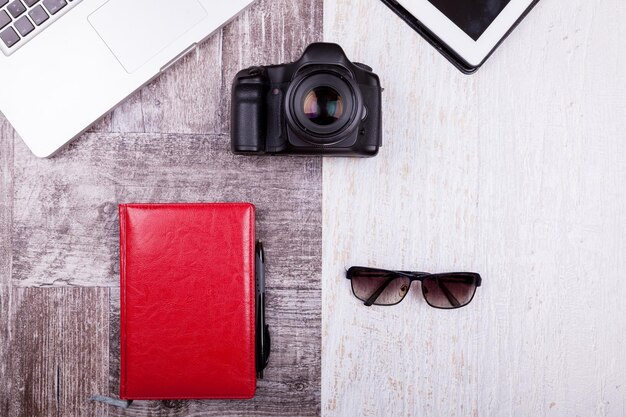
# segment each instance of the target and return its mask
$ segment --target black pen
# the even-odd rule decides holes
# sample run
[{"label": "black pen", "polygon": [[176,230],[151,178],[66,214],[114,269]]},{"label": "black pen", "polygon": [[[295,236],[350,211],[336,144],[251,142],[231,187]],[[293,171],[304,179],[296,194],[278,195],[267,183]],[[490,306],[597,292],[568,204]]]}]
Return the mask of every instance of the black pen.
[{"label": "black pen", "polygon": [[263,379],[263,371],[266,365],[269,354],[265,349],[269,349],[268,342],[266,338],[268,331],[265,324],[265,257],[262,242],[257,241],[256,246],[256,259],[255,263],[256,271],[256,355],[256,363],[257,377]]}]

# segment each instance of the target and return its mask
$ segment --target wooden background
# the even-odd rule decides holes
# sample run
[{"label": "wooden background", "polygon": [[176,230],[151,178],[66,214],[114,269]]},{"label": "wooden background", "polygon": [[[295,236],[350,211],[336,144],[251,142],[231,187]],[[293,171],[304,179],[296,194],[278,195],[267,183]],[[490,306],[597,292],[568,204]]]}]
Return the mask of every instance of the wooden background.
[{"label": "wooden background", "polygon": [[[620,417],[626,416],[626,116],[626,3],[622,0],[543,0],[476,75],[463,76],[379,1],[326,0],[324,11],[325,40],[341,42],[352,59],[372,65],[384,82],[384,146],[378,158],[370,160],[324,159],[322,415],[329,416],[501,417],[505,416]],[[344,269],[353,264],[432,271],[468,270],[482,273],[484,282],[471,305],[458,311],[440,311],[427,307],[416,284],[400,306],[367,308],[352,297]]]},{"label": "wooden background", "polygon": [[[33,157],[5,120],[0,117],[0,382],[0,416],[158,416],[215,415],[314,416],[320,414],[321,276],[321,158],[251,158],[231,156],[229,141],[230,84],[237,70],[252,65],[278,63],[297,59],[306,45],[322,38],[322,1],[259,0],[246,12],[177,65],[97,124],[91,131],[49,161]],[[253,401],[193,401],[135,402],[127,412],[88,401],[91,394],[116,396],[119,392],[119,257],[117,204],[127,202],[183,202],[187,201],[250,201],[257,206],[258,237],[264,241],[268,259],[268,320],[273,334],[271,363]]]}]

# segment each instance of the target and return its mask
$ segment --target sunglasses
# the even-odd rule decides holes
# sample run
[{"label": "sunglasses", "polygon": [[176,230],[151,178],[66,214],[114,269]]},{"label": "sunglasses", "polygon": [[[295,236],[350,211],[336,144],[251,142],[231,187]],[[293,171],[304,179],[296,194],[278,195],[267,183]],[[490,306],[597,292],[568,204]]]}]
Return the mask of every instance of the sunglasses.
[{"label": "sunglasses", "polygon": [[352,290],[355,296],[367,306],[377,305],[382,306],[389,306],[398,304],[403,300],[408,292],[413,281],[420,281],[424,299],[432,307],[440,309],[454,309],[466,306],[471,302],[477,289],[481,284],[482,279],[479,274],[462,272],[435,274],[420,272],[396,271],[356,266],[350,268],[347,272],[347,279],[351,280]]}]

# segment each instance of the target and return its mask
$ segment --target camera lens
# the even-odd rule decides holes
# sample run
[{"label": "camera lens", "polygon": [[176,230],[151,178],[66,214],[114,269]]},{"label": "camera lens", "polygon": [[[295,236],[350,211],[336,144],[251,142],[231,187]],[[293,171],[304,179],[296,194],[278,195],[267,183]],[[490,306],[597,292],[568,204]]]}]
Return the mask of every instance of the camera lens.
[{"label": "camera lens", "polygon": [[317,69],[316,68],[302,74],[292,82],[286,95],[286,114],[288,122],[300,139],[316,146],[322,146],[331,145],[340,141],[355,132],[362,119],[364,108],[361,95],[358,86],[351,76],[341,70],[333,70],[325,68]]},{"label": "camera lens", "polygon": [[303,111],[307,118],[317,125],[326,126],[333,124],[343,116],[344,110],[344,104],[343,99],[339,93],[333,88],[325,86],[320,86],[309,91],[304,98]]}]

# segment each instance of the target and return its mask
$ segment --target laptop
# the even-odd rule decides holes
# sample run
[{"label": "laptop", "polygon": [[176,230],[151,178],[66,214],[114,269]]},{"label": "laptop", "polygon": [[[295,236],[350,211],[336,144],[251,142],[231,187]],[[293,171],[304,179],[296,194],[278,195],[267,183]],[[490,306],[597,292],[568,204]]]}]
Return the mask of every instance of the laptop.
[{"label": "laptop", "polygon": [[83,132],[131,94],[149,82],[246,8],[254,0],[0,0],[0,110],[35,155],[39,157],[49,157]]}]

